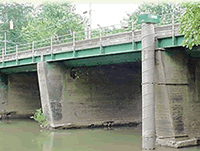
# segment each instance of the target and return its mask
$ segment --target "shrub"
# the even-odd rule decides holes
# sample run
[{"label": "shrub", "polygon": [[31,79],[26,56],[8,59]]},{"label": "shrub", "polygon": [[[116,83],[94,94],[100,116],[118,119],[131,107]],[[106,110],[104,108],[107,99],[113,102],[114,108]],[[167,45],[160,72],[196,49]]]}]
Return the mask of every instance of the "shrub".
[{"label": "shrub", "polygon": [[39,110],[38,108],[34,114],[34,116],[29,117],[33,119],[36,121],[40,124],[45,126],[49,125],[48,121],[46,117],[42,112],[42,111],[41,107]]}]

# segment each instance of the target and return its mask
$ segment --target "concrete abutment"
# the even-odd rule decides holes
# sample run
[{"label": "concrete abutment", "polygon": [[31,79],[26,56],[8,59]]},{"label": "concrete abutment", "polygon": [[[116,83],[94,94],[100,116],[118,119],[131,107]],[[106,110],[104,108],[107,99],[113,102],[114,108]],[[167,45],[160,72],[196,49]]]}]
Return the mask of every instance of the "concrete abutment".
[{"label": "concrete abutment", "polygon": [[68,125],[74,124],[75,125],[83,125],[102,124],[107,122],[105,121],[112,121],[120,123],[134,122],[139,123],[141,122],[141,83],[140,62],[131,63],[125,64],[100,66],[92,67],[82,67],[71,69],[67,69],[63,63],[50,63],[40,62],[37,67],[40,91],[42,106],[44,113],[48,118],[52,126],[58,126],[63,124]]},{"label": "concrete abutment", "polygon": [[7,74],[5,74],[1,73],[0,78],[0,112],[1,118],[6,117],[6,115],[11,116],[13,117],[11,118],[28,118],[32,115],[33,115],[36,110],[37,109],[41,107],[41,103],[40,99],[38,83],[37,74],[36,72],[32,72],[28,73]]},{"label": "concrete abutment", "polygon": [[199,84],[198,76],[199,72],[199,65],[200,59],[195,59],[189,58],[184,50],[180,49],[163,51],[160,50],[156,51],[156,67],[155,71],[156,73],[155,96],[155,104],[156,110],[155,114],[156,118],[156,133],[157,137],[156,144],[158,145],[174,147],[176,148],[188,146],[198,145],[199,141],[199,134],[200,130],[199,125],[200,118],[199,113],[200,110],[199,105],[199,94],[198,90],[200,85]]}]

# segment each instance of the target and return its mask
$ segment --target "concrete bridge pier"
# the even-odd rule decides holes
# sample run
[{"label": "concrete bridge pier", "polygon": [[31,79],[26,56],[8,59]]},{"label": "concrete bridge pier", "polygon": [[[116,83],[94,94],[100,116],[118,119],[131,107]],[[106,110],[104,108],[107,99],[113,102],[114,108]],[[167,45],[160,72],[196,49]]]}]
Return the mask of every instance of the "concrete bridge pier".
[{"label": "concrete bridge pier", "polygon": [[65,68],[62,68],[60,64],[56,63],[51,64],[49,63],[41,62],[37,64],[37,69],[39,86],[41,99],[42,107],[43,112],[46,116],[47,117],[51,127],[55,127],[55,121],[61,120],[63,115],[62,114],[62,109],[63,91],[63,87],[65,71]]},{"label": "concrete bridge pier", "polygon": [[155,108],[156,106],[155,114],[156,134],[157,138],[156,142],[158,145],[174,147],[183,147],[188,145],[192,142],[185,143],[184,140],[189,140],[188,136],[188,130],[189,110],[188,93],[190,90],[188,80],[188,73],[189,73],[187,65],[188,60],[184,51],[180,50],[172,50],[167,52],[160,50],[156,51],[156,70],[155,99]]},{"label": "concrete bridge pier", "polygon": [[156,72],[155,99],[156,110],[155,114],[156,120],[156,137],[157,135],[156,144],[159,145],[173,147],[177,148],[189,146],[199,145],[200,125],[200,112],[199,93],[200,86],[199,82],[200,66],[200,59],[196,58],[190,58],[184,49],[179,48],[175,48],[167,51],[165,49],[164,51],[160,50],[156,51],[156,67],[155,74]]},{"label": "concrete bridge pier", "polygon": [[[142,31],[142,148],[150,150],[155,148],[155,141],[157,145],[173,147],[177,148],[182,147],[195,145],[199,144],[199,129],[198,127],[200,118],[199,113],[200,109],[199,108],[199,86],[200,88],[199,79],[199,59],[189,58],[187,53],[185,49],[179,48],[173,48],[166,50],[155,50],[155,41],[154,28],[152,20],[149,20],[143,16]],[[196,133],[195,135],[194,130]]]}]

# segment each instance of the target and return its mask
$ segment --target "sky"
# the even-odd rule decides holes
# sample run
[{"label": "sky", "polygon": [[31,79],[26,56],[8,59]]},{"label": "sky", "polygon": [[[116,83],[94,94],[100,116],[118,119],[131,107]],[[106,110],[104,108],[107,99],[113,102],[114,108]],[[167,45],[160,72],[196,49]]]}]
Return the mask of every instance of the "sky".
[{"label": "sky", "polygon": [[[102,3],[91,3],[92,14],[91,17],[92,23],[92,27],[93,29],[98,27],[97,24],[98,24],[103,27],[117,24],[120,24],[120,21],[123,20],[123,17],[129,18],[128,17],[125,12],[129,13],[133,11],[138,8],[139,3],[135,2],[136,3],[106,3],[108,4]],[[81,14],[83,12],[87,10],[89,10],[89,3],[75,3],[76,5],[77,10],[76,11]]]},{"label": "sky", "polygon": [[[132,12],[138,8],[138,6],[144,2],[151,2],[155,3],[162,2],[172,2],[177,3],[185,1],[186,0],[122,0],[124,1],[120,0],[101,0],[99,3],[99,0],[88,1],[72,0],[74,1],[69,1],[75,4],[77,9],[76,12],[82,14],[83,11],[89,10],[89,4],[91,1],[92,15],[92,29],[97,28],[98,28],[97,24],[98,24],[102,27],[107,26],[118,24],[120,24],[120,21],[122,21],[124,16],[125,17],[128,18],[127,14],[126,16],[126,12],[128,13]],[[33,0],[6,0],[8,2],[33,2]],[[48,0],[34,0],[34,3],[38,3],[43,2]],[[48,1],[59,2],[63,2],[63,0],[50,0]],[[5,2],[5,0],[1,0],[0,1],[1,2]],[[198,0],[192,0],[194,1],[200,1]],[[67,1],[65,0],[64,0],[65,2]]]},{"label": "sky", "polygon": [[[173,2],[175,3],[186,2],[186,0],[131,0],[115,1],[116,2],[111,1],[101,0],[101,2],[95,1],[91,1],[92,17],[92,29],[97,28],[98,28],[97,24],[98,24],[102,27],[107,26],[118,24],[123,20],[123,17],[127,18],[129,17],[125,14],[132,12],[138,8],[138,6],[144,2],[148,2],[147,3],[151,2],[155,3],[164,2]],[[84,11],[89,10],[89,5],[90,1],[86,2],[75,1],[74,4],[76,4],[77,12],[81,14]],[[200,1],[198,0],[192,0],[195,1]]]}]

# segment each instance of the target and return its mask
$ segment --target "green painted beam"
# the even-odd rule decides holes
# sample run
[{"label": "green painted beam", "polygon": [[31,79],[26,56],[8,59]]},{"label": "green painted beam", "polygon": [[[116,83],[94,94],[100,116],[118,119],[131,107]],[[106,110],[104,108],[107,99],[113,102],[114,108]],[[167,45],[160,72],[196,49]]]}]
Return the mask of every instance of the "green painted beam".
[{"label": "green painted beam", "polygon": [[[44,55],[43,60],[47,62],[62,61],[69,67],[82,66],[93,66],[97,65],[116,64],[126,62],[133,62],[141,58],[141,42],[136,42],[132,43],[126,43],[102,47],[101,51],[99,47],[87,49],[77,50],[75,52],[71,51],[53,54]],[[37,56],[33,58],[31,57],[17,60],[2,62],[0,64],[1,72],[5,73],[26,72],[31,71],[36,71],[36,66],[35,68],[36,63],[41,61],[41,60],[40,56]],[[172,37],[158,39],[157,43],[157,47],[160,48],[164,48],[181,47],[183,39],[183,36],[174,36],[174,42]],[[193,57],[200,57],[200,50],[198,53],[199,47],[195,48],[192,50],[188,50],[188,55],[192,56]]]},{"label": "green painted beam", "polygon": [[[59,61],[63,61],[67,62],[67,66],[71,66],[82,65],[81,61],[85,60],[85,61],[84,65],[91,66],[98,64],[96,63],[104,64],[117,63],[126,62],[130,62],[131,60],[130,56],[132,56],[133,60],[136,59],[140,58],[139,56],[134,54],[135,56],[129,54],[132,52],[136,52],[141,51],[141,42],[135,42],[134,45],[135,50],[132,50],[132,43],[127,43],[115,45],[107,46],[100,50],[100,48],[93,48],[81,50],[77,50],[74,56],[73,51],[67,52],[57,53],[52,55],[48,54],[43,56],[43,60],[49,62]],[[9,73],[28,72],[36,71],[35,63],[36,65],[36,63],[41,61],[40,55],[36,57],[32,58],[32,57],[22,59],[3,62],[0,63],[1,72],[9,74]],[[100,60],[104,60],[103,62],[99,61],[99,57],[100,58],[102,58]],[[82,60],[80,61],[76,61],[80,59]],[[95,62],[94,60],[98,60],[98,61]],[[90,63],[85,63],[88,62]],[[34,66],[33,68],[31,67]]]},{"label": "green painted beam", "polygon": [[85,49],[76,51],[75,56],[73,56],[73,51],[67,52],[58,53],[53,55],[53,59],[50,58],[50,56],[44,56],[44,60],[48,62],[56,61],[60,61],[71,60],[83,58],[94,57],[110,55],[118,54],[127,53],[138,51],[141,51],[141,42],[137,42],[136,44],[135,42],[135,50],[132,50],[132,43],[128,43],[122,44],[114,45],[103,47],[103,49],[101,52],[99,47],[95,48]]},{"label": "green painted beam", "polygon": [[23,72],[32,72],[37,71],[37,65],[36,64],[32,64],[30,65],[26,65],[20,66],[10,67],[4,68],[0,70],[1,73],[9,74]]},{"label": "green painted beam", "polygon": [[175,36],[174,39],[175,41],[174,42],[174,46],[173,43],[172,39],[174,38],[171,37],[170,37],[159,39],[158,38],[157,47],[160,48],[165,48],[178,47],[182,46],[182,42],[184,39],[184,37],[182,36]]}]

